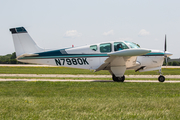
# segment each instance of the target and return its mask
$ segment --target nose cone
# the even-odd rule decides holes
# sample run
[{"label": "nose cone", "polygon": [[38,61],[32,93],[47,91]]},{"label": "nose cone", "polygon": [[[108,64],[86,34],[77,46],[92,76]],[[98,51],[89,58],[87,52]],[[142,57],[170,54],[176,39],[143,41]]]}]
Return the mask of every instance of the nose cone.
[{"label": "nose cone", "polygon": [[166,52],[165,50],[164,55],[168,57],[172,55],[173,55],[173,54],[167,51]]}]

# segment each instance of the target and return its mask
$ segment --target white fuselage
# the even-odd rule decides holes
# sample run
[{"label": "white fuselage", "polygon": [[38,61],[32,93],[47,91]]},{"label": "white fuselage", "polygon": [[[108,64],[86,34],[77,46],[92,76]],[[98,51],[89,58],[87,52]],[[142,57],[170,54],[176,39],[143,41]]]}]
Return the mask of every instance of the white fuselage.
[{"label": "white fuselage", "polygon": [[[109,56],[108,57],[107,53],[101,53],[99,48],[100,44],[94,44],[97,45],[97,50],[95,51],[89,48],[93,45],[88,45],[79,47],[64,49],[60,49],[61,53],[63,53],[63,56],[57,56],[52,54],[54,54],[53,51],[44,52],[48,54],[43,54],[39,56],[35,57],[27,57],[18,59],[18,61],[22,62],[31,63],[44,64],[49,65],[60,66],[76,68],[89,69],[95,70],[99,68]],[[126,69],[133,69],[135,70],[141,67],[145,66],[146,70],[146,71],[152,69],[152,68],[159,69],[163,63],[164,57],[165,56],[160,56],[156,54],[163,53],[163,51],[152,50],[150,54],[148,55],[138,56],[136,57],[138,58],[133,61],[139,64],[129,64],[127,59],[126,65]],[[114,47],[112,44],[111,52],[114,52]],[[103,70],[107,70],[110,69],[108,66],[107,68]],[[143,68],[142,70],[139,71],[143,71]],[[113,42],[110,43],[113,44]]]}]

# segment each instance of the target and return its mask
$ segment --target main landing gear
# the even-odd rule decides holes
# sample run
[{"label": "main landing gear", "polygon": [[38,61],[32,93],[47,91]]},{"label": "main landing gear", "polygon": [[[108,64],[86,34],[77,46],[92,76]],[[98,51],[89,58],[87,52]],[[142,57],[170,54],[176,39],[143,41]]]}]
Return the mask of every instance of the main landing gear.
[{"label": "main landing gear", "polygon": [[160,82],[164,82],[165,80],[165,78],[162,74],[161,69],[159,70],[160,76],[158,78],[159,83]]},{"label": "main landing gear", "polygon": [[122,77],[116,77],[113,73],[112,78],[114,82],[124,82],[125,78],[124,74]]}]

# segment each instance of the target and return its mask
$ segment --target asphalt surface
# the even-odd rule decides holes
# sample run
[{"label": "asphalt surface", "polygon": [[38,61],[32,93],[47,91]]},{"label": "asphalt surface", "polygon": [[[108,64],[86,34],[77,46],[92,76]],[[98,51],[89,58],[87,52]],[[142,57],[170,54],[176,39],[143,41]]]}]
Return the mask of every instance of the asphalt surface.
[{"label": "asphalt surface", "polygon": [[[0,74],[0,77],[8,77],[6,76],[13,77],[53,77],[68,78],[112,78],[112,76],[110,75],[78,75],[62,74]],[[125,75],[126,78],[157,78],[160,76],[158,75]],[[166,78],[180,78],[180,75],[165,75]]]},{"label": "asphalt surface", "polygon": [[[0,81],[29,81],[33,82],[40,81],[44,81],[61,82],[113,82],[113,80],[83,80],[83,78],[110,78],[113,76],[109,75],[76,75],[54,74],[22,74],[0,74],[1,77],[7,77],[5,76],[16,77],[63,77],[62,79],[5,79],[0,79]],[[0,66],[21,66],[38,67],[56,67],[58,66],[42,65],[31,65],[15,64],[0,64]],[[126,75],[126,78],[158,78],[159,75]],[[123,82],[160,82],[157,80],[126,80]],[[164,77],[169,78],[180,78],[180,75],[167,75]],[[169,81],[165,81],[165,83],[180,83],[180,80],[167,80]],[[162,68],[180,68],[180,66],[162,66]],[[72,78],[70,77],[75,78],[82,78],[82,80],[65,79],[63,79],[64,78]]]},{"label": "asphalt surface", "polygon": [[[1,82],[10,81],[21,81],[30,82],[43,81],[58,82],[115,82],[112,80],[66,80],[68,79],[65,80],[61,79],[63,80],[57,79],[0,79]],[[151,82],[152,83],[157,83],[160,81],[156,80],[158,81],[154,80],[126,80],[123,82],[134,82],[147,83]],[[180,81],[166,81],[163,83],[180,83]]]},{"label": "asphalt surface", "polygon": [[[60,82],[113,82],[113,80],[102,80],[98,80],[98,78],[109,78],[111,79],[112,76],[110,75],[75,75],[59,74],[0,74],[0,77],[19,77],[18,79],[12,79],[8,78],[4,79],[1,78],[0,81],[24,81],[28,82],[29,81],[34,82],[39,81],[43,81]],[[146,79],[151,78],[158,78],[159,75],[126,75],[126,78],[148,78]],[[123,82],[142,82],[140,83],[145,82],[160,82],[157,80],[126,80]],[[180,80],[168,80],[166,81],[164,82],[166,83],[180,83]],[[169,78],[180,78],[180,75],[167,75],[164,77]],[[84,80],[83,78],[97,78],[97,80]],[[75,80],[72,78],[82,78],[81,80]],[[20,77],[30,77],[29,79],[21,78]],[[41,77],[47,77],[50,79],[44,79]],[[53,78],[60,77],[57,79],[51,79],[51,77]],[[39,79],[34,79],[31,77],[36,77]],[[62,79],[65,78],[67,79]]]}]

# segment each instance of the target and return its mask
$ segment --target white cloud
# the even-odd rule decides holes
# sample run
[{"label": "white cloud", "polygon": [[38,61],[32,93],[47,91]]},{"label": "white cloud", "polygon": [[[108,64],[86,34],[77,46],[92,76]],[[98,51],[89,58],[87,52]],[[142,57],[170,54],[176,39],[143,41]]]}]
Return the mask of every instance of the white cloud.
[{"label": "white cloud", "polygon": [[109,30],[111,31],[105,32],[102,34],[106,36],[110,35],[114,35],[114,31],[113,30]]},{"label": "white cloud", "polygon": [[155,38],[155,41],[159,41],[159,39],[157,38]]},{"label": "white cloud", "polygon": [[146,36],[150,34],[150,32],[149,32],[144,29],[140,30],[140,31],[138,35],[141,36]]},{"label": "white cloud", "polygon": [[132,41],[132,38],[120,38],[117,40],[124,41]]},{"label": "white cloud", "polygon": [[77,30],[68,30],[70,31],[66,31],[66,34],[65,32],[64,37],[69,37],[73,38],[82,36],[82,33],[77,32]]}]

